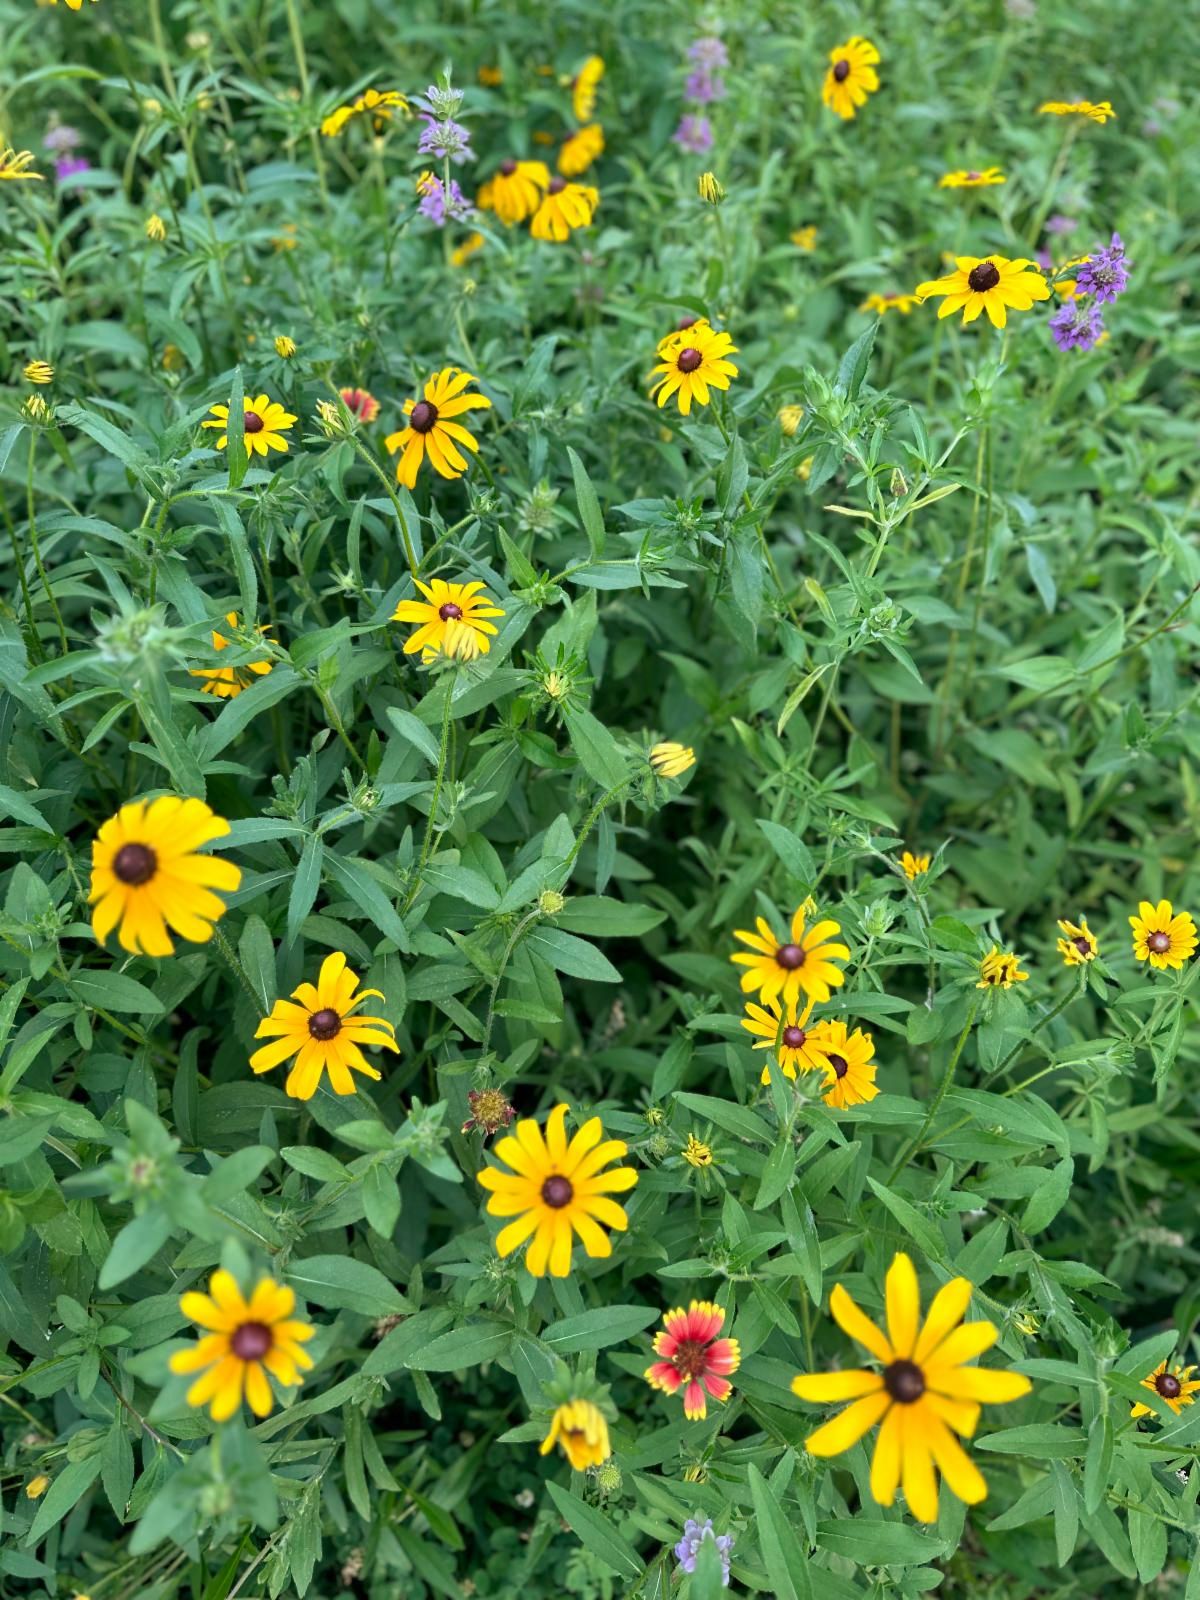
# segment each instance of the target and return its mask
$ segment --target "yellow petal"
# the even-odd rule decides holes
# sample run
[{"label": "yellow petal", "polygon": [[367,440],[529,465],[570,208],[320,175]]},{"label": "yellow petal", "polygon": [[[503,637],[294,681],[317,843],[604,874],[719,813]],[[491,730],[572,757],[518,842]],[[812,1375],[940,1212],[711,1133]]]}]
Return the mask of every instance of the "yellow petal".
[{"label": "yellow petal", "polygon": [[806,1439],[806,1448],[810,1454],[821,1456],[838,1455],[849,1449],[881,1418],[892,1403],[890,1396],[881,1388],[879,1392],[861,1398],[814,1432]]}]

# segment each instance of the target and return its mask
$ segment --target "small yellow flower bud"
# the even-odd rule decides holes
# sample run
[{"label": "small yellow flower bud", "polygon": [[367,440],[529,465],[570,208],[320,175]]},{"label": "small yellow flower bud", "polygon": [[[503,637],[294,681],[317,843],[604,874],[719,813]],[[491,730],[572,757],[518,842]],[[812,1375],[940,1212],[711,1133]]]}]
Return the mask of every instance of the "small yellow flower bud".
[{"label": "small yellow flower bud", "polygon": [[804,416],[804,408],[797,405],[788,405],[781,408],[777,414],[777,419],[784,435],[789,438],[794,436],[798,431]]},{"label": "small yellow flower bud", "polygon": [[50,1485],[51,1479],[43,1474],[39,1474],[29,1481],[24,1492],[29,1500],[36,1500],[44,1494]]},{"label": "small yellow flower bud", "polygon": [[559,892],[552,890],[544,890],[538,897],[538,909],[543,915],[552,916],[559,914],[564,908],[566,903],[564,896]]},{"label": "small yellow flower bud", "polygon": [[54,367],[46,361],[35,359],[26,364],[23,370],[23,377],[31,383],[41,386],[49,385],[54,379]]},{"label": "small yellow flower bud", "polygon": [[709,204],[718,205],[725,199],[726,191],[712,172],[704,172],[698,178],[698,192],[701,200]]},{"label": "small yellow flower bud", "polygon": [[275,337],[274,346],[277,355],[283,359],[289,359],[296,354],[297,347],[293,339],[289,335],[280,334]]},{"label": "small yellow flower bud", "polygon": [[159,213],[152,213],[143,226],[146,238],[152,242],[159,243],[164,242],[166,238],[166,226]]}]

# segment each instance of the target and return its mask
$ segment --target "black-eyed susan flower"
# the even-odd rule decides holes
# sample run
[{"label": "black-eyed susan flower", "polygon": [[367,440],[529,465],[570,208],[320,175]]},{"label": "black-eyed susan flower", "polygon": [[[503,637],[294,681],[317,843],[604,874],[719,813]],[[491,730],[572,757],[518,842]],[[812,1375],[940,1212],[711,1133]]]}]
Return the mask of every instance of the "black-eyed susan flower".
[{"label": "black-eyed susan flower", "polygon": [[27,363],[23,369],[23,376],[28,382],[40,386],[46,386],[53,382],[54,374],[54,369],[51,364],[43,360],[35,359]]},{"label": "black-eyed susan flower", "polygon": [[1033,263],[1024,258],[1008,259],[998,254],[985,258],[955,257],[955,271],[943,278],[922,282],[914,291],[920,302],[932,296],[944,296],[938,315],[940,320],[962,309],[964,323],[972,323],[984,310],[995,328],[1006,326],[1006,308],[1029,310],[1034,302],[1049,299],[1050,290],[1045,280]]},{"label": "black-eyed susan flower", "polygon": [[792,244],[805,253],[810,253],[815,250],[819,231],[815,225],[807,225],[791,231],[789,237]]},{"label": "black-eyed susan flower", "polygon": [[[243,420],[244,442],[249,457],[259,454],[266,457],[271,449],[283,452],[289,451],[289,443],[284,435],[297,421],[296,415],[286,412],[283,407],[263,393],[256,397],[245,399]],[[228,442],[228,405],[215,404],[210,407],[213,420],[206,420],[200,425],[206,429],[219,430],[220,436],[216,441],[216,449],[225,449]]]},{"label": "black-eyed susan flower", "polygon": [[312,1325],[293,1319],[296,1298],[293,1289],[263,1276],[247,1302],[232,1274],[222,1269],[213,1273],[207,1294],[191,1290],[180,1297],[180,1311],[207,1332],[192,1346],[173,1354],[168,1365],[177,1374],[201,1373],[187,1392],[187,1402],[198,1409],[207,1406],[214,1421],[225,1422],[239,1410],[244,1397],[257,1417],[267,1417],[275,1404],[267,1374],[286,1388],[301,1384],[301,1372],[312,1368],[312,1359],[302,1347],[316,1333]]},{"label": "black-eyed susan flower", "polygon": [[45,175],[31,170],[34,154],[28,150],[19,152],[11,147],[0,146],[0,181],[42,181]]},{"label": "black-eyed susan flower", "polygon": [[682,1307],[666,1312],[663,1317],[664,1329],[655,1334],[652,1347],[658,1359],[645,1370],[644,1379],[654,1388],[669,1395],[683,1392],[684,1415],[689,1420],[703,1420],[707,1414],[707,1396],[724,1404],[733,1390],[729,1378],[740,1366],[740,1348],[737,1339],[719,1337],[725,1321],[725,1309],[713,1302],[692,1300],[686,1311]]},{"label": "black-eyed susan flower", "polygon": [[1038,107],[1039,113],[1062,116],[1073,115],[1081,116],[1103,125],[1111,118],[1116,118],[1117,114],[1108,100],[1097,103],[1086,101],[1069,102],[1059,101],[1047,101]]},{"label": "black-eyed susan flower", "polygon": [[710,403],[712,389],[726,390],[739,369],[727,358],[738,350],[728,333],[715,331],[705,319],[698,319],[685,329],[677,330],[658,344],[659,363],[651,370],[651,393],[655,395],[660,409],[674,396],[682,415],[689,415],[693,402],[704,406]]},{"label": "black-eyed susan flower", "polygon": [[284,1090],[297,1100],[311,1100],[326,1072],[332,1089],[339,1096],[356,1093],[354,1071],[379,1082],[383,1074],[366,1060],[360,1047],[385,1048],[398,1053],[392,1024],[384,1018],[354,1014],[368,997],[385,998],[377,989],[358,989],[359,977],[348,968],[346,954],[335,950],[324,959],[316,983],[302,982],[292,993],[291,1001],[277,999],[269,1016],[260,1021],[254,1037],[273,1040],[252,1054],[249,1065],[257,1075],[271,1070],[290,1057],[295,1057]]},{"label": "black-eyed susan flower", "polygon": [[825,1076],[822,1097],[825,1104],[837,1110],[869,1102],[880,1092],[876,1084],[877,1064],[873,1061],[874,1047],[872,1035],[858,1029],[850,1032],[845,1022],[838,1019],[828,1019],[817,1023],[810,1032],[812,1048],[824,1057],[823,1068]]},{"label": "black-eyed susan flower", "polygon": [[573,1399],[559,1406],[553,1414],[548,1433],[538,1449],[541,1455],[549,1454],[557,1443],[561,1447],[572,1469],[579,1472],[600,1465],[612,1454],[607,1421],[600,1409],[589,1399]]},{"label": "black-eyed susan flower", "polygon": [[93,906],[92,929],[101,944],[116,927],[122,949],[155,957],[171,955],[175,949],[166,927],[196,943],[207,942],[227,907],[214,891],[233,892],[241,885],[241,868],[218,857],[199,853],[203,846],[229,833],[231,825],[198,799],[163,796],[149,802],[128,803],[102,825],[92,847],[92,870],[89,901]]},{"label": "black-eyed susan flower", "polygon": [[803,906],[794,913],[787,938],[780,938],[763,916],[756,919],[756,931],[735,930],[734,937],[749,947],[749,952],[734,952],[729,960],[745,968],[739,983],[744,994],[757,991],[764,1006],[778,999],[785,1006],[797,1007],[802,994],[813,1003],[828,1002],[832,989],[844,983],[844,974],[836,962],[850,960],[850,950],[839,941],[841,930],[838,922],[828,919],[818,921],[806,931],[806,913]]},{"label": "black-eyed susan flower", "polygon": [[395,475],[400,484],[409,489],[414,488],[421,463],[427,459],[439,475],[447,479],[459,478],[467,469],[468,463],[458,447],[463,446],[477,454],[478,442],[464,424],[453,420],[469,410],[490,408],[493,402],[481,393],[467,393],[468,386],[478,381],[472,374],[451,365],[433,373],[424,385],[422,399],[404,401],[404,413],[408,420],[406,427],[386,437],[384,446],[390,454],[399,454]]},{"label": "black-eyed susan flower", "polygon": [[960,169],[944,173],[938,181],[938,188],[972,188],[1003,185],[1007,180],[1000,168],[994,166],[979,170]]},{"label": "black-eyed susan flower", "polygon": [[500,1257],[508,1256],[530,1240],[524,1263],[532,1276],[565,1276],[570,1272],[574,1234],[578,1235],[589,1258],[609,1258],[613,1247],[604,1227],[624,1231],[628,1225],[627,1213],[609,1196],[634,1188],[639,1174],[629,1166],[602,1171],[609,1163],[627,1155],[627,1145],[621,1140],[603,1140],[601,1118],[592,1116],[575,1134],[568,1145],[564,1126],[569,1107],[560,1103],[548,1116],[544,1135],[535,1119],[518,1120],[513,1134],[497,1142],[494,1155],[512,1171],[486,1166],[478,1175],[478,1182],[490,1192],[486,1210],[491,1216],[515,1218],[498,1233],[495,1246]]},{"label": "black-eyed susan flower", "polygon": [[842,1330],[880,1363],[883,1371],[855,1370],[797,1376],[791,1386],[800,1399],[815,1403],[849,1400],[854,1403],[809,1436],[805,1445],[810,1454],[826,1458],[848,1451],[875,1423],[881,1423],[871,1466],[870,1489],[876,1504],[892,1506],[899,1486],[913,1515],[925,1524],[936,1521],[938,1510],[937,1470],[952,1493],[969,1505],[986,1499],[987,1483],[953,1436],[969,1438],[977,1426],[982,1404],[1010,1403],[1030,1392],[1030,1380],[1021,1374],[966,1365],[996,1342],[999,1330],[987,1320],[960,1325],[973,1291],[969,1279],[956,1277],[938,1291],[921,1326],[919,1285],[913,1263],[905,1253],[896,1253],[886,1279],[887,1335],[862,1312],[840,1283],[830,1295],[830,1312]]},{"label": "black-eyed susan flower", "polygon": [[587,170],[604,151],[605,143],[602,125],[592,122],[574,130],[563,142],[556,163],[559,172],[567,178],[576,177]]},{"label": "black-eyed susan flower", "polygon": [[1128,917],[1133,935],[1133,954],[1138,961],[1147,961],[1153,969],[1180,969],[1193,954],[1197,946],[1197,930],[1192,916],[1186,912],[1175,913],[1171,902],[1163,898],[1156,906],[1147,901],[1140,902],[1138,915]]},{"label": "black-eyed susan flower", "polygon": [[600,56],[593,54],[587,58],[572,81],[572,103],[575,120],[582,124],[590,121],[595,109],[599,84],[605,73],[605,63]]},{"label": "black-eyed susan flower", "polygon": [[928,873],[932,858],[927,854],[914,854],[906,849],[901,855],[900,864],[907,878],[911,881],[918,877]]},{"label": "black-eyed susan flower", "polygon": [[530,223],[530,231],[533,237],[548,242],[564,243],[573,231],[590,226],[600,199],[599,192],[595,187],[574,183],[560,176],[552,178]]},{"label": "black-eyed susan flower", "polygon": [[153,212],[146,220],[144,226],[145,237],[151,242],[156,243],[165,242],[167,232],[165,223],[160,215]]},{"label": "black-eyed susan flower", "polygon": [[398,92],[389,90],[383,91],[370,88],[354,100],[339,107],[322,121],[320,131],[326,137],[338,136],[349,121],[360,115],[370,115],[374,133],[381,135],[395,114],[404,117],[412,116],[408,100]]},{"label": "black-eyed susan flower", "polygon": [[503,81],[503,70],[499,66],[484,64],[477,69],[477,80],[483,87],[498,87]]},{"label": "black-eyed susan flower", "polygon": [[289,335],[281,334],[274,338],[274,349],[279,357],[286,360],[290,359],[296,354],[297,348],[295,341]]},{"label": "black-eyed susan flower", "polygon": [[1062,936],[1055,942],[1066,966],[1071,967],[1087,964],[1094,960],[1098,953],[1098,943],[1085,918],[1081,917],[1079,923],[1075,924],[1065,919],[1059,919],[1057,924]]},{"label": "black-eyed susan flower", "polygon": [[897,292],[883,293],[871,293],[858,309],[875,311],[881,316],[891,311],[895,311],[905,315],[909,314],[913,306],[921,303],[916,295]]},{"label": "black-eyed susan flower", "polygon": [[692,748],[673,741],[665,741],[656,744],[650,749],[648,759],[653,770],[659,777],[668,779],[678,777],[695,765],[695,754]]},{"label": "black-eyed susan flower", "polygon": [[457,268],[464,266],[471,257],[484,247],[486,241],[481,233],[476,231],[471,233],[457,246],[452,250],[450,259],[451,265]]},{"label": "black-eyed susan flower", "polygon": [[[1141,1380],[1142,1387],[1155,1393],[1166,1402],[1172,1412],[1179,1415],[1184,1407],[1195,1404],[1194,1394],[1200,1390],[1200,1380],[1191,1378],[1196,1369],[1193,1365],[1184,1366],[1177,1364],[1171,1367],[1165,1359],[1153,1371]],[[1137,1402],[1131,1409],[1130,1416],[1134,1419],[1156,1414],[1153,1407]]]},{"label": "black-eyed susan flower", "polygon": [[356,387],[339,388],[339,395],[350,411],[361,423],[368,424],[375,421],[379,413],[379,402],[369,391]]},{"label": "black-eyed susan flower", "polygon": [[689,1134],[687,1141],[681,1153],[682,1159],[695,1169],[699,1169],[711,1166],[714,1161],[714,1154],[711,1146],[698,1138],[693,1134]]},{"label": "black-eyed susan flower", "polygon": [[[809,1026],[812,1001],[800,1012],[794,1000],[782,1006],[778,999],[771,999],[765,1007],[748,1001],[741,1026],[756,1037],[755,1050],[771,1050],[785,1077],[794,1081],[800,1072],[823,1071],[827,1068],[827,1058],[819,1043],[821,1036],[817,1025]],[[765,1085],[771,1082],[770,1066],[763,1066],[760,1081]]]},{"label": "black-eyed susan flower", "polygon": [[[235,698],[252,685],[256,677],[270,674],[273,664],[268,660],[260,660],[233,667],[224,667],[208,669],[189,669],[189,674],[203,680],[202,692],[221,698]],[[219,652],[227,648],[231,641],[215,629],[211,636],[212,648]],[[226,614],[226,622],[235,630],[238,623],[238,615],[234,610]],[[257,629],[260,635],[265,629]]]},{"label": "black-eyed susan flower", "polygon": [[508,226],[522,222],[535,213],[551,181],[548,167],[541,161],[518,160],[509,158],[501,162],[495,174],[479,188],[476,199],[479,209],[493,212]]},{"label": "black-eyed susan flower", "polygon": [[418,624],[417,630],[404,643],[404,654],[421,653],[426,664],[437,656],[469,661],[490,651],[490,640],[498,631],[491,619],[504,616],[503,610],[496,606],[480,581],[460,585],[435,577],[427,584],[418,579],[413,580],[425,600],[408,599],[398,603],[391,620]]},{"label": "black-eyed susan flower", "polygon": [[1001,951],[998,945],[994,944],[991,949],[981,960],[979,966],[980,975],[976,987],[982,989],[1002,987],[1006,989],[1011,988],[1014,983],[1028,981],[1029,974],[1021,970],[1018,956],[1012,952]]},{"label": "black-eyed susan flower", "polygon": [[880,61],[880,53],[872,42],[860,36],[854,36],[829,52],[830,65],[826,72],[822,88],[822,100],[835,114],[844,120],[854,119],[858,108],[865,104],[870,93],[877,91],[880,86],[876,67]]}]

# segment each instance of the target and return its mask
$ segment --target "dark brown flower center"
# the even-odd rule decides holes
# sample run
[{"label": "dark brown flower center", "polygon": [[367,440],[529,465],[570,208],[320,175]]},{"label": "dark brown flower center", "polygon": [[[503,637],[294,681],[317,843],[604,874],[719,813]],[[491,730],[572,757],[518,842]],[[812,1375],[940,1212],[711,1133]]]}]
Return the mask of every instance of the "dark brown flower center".
[{"label": "dark brown flower center", "polygon": [[985,293],[995,287],[1000,282],[1000,273],[991,261],[983,261],[976,265],[968,274],[968,283],[971,290],[978,293]]},{"label": "dark brown flower center", "polygon": [[786,970],[796,970],[803,966],[805,959],[805,952],[798,944],[785,944],[777,950],[775,958],[778,965]]},{"label": "dark brown flower center", "polygon": [[247,1322],[238,1326],[231,1335],[230,1346],[232,1353],[241,1360],[247,1362],[260,1360],[270,1351],[273,1341],[270,1327],[260,1322]]},{"label": "dark brown flower center", "polygon": [[541,1189],[541,1196],[544,1202],[553,1209],[561,1209],[571,1202],[574,1191],[570,1180],[562,1175],[555,1174],[546,1178]]},{"label": "dark brown flower center", "polygon": [[415,404],[409,416],[410,426],[419,433],[427,433],[432,429],[438,418],[438,411],[436,406],[427,400],[422,399]]},{"label": "dark brown flower center", "polygon": [[1085,937],[1081,936],[1076,938],[1073,942],[1076,949],[1082,956],[1089,956],[1091,953],[1091,945]]},{"label": "dark brown flower center", "polygon": [[439,617],[444,621],[460,619],[463,615],[462,608],[454,602],[446,602],[439,609]]},{"label": "dark brown flower center", "polygon": [[244,411],[244,434],[256,434],[262,431],[265,425],[261,416],[251,411]]},{"label": "dark brown flower center", "polygon": [[1156,931],[1149,934],[1147,938],[1147,945],[1150,950],[1156,953],[1166,953],[1170,948],[1170,935],[1164,931]]},{"label": "dark brown flower center", "polygon": [[829,1054],[827,1058],[830,1065],[833,1069],[837,1078],[840,1079],[845,1076],[848,1070],[848,1064],[845,1058],[837,1054]]},{"label": "dark brown flower center", "polygon": [[784,1046],[790,1049],[799,1049],[804,1045],[806,1038],[805,1030],[797,1026],[788,1026],[783,1030],[782,1039]]},{"label": "dark brown flower center", "polygon": [[1171,1400],[1179,1398],[1182,1392],[1182,1385],[1180,1380],[1175,1374],[1164,1372],[1158,1375],[1155,1380],[1155,1387],[1160,1396]]},{"label": "dark brown flower center", "polygon": [[843,58],[837,61],[833,67],[833,75],[836,81],[842,82],[849,76],[851,69],[851,65],[849,61]]},{"label": "dark brown flower center", "polygon": [[982,174],[977,171],[969,171],[966,175],[969,181],[977,181],[981,178]]},{"label": "dark brown flower center", "polygon": [[902,1359],[894,1362],[884,1370],[883,1377],[885,1389],[892,1399],[903,1404],[912,1404],[921,1398],[925,1391],[925,1379],[921,1370],[913,1361]]},{"label": "dark brown flower center", "polygon": [[684,348],[679,354],[677,361],[678,369],[685,373],[691,373],[698,369],[702,363],[703,358],[701,352],[694,347],[689,346]]},{"label": "dark brown flower center", "polygon": [[501,162],[499,170],[502,175],[507,177],[513,175],[517,169],[517,162],[510,158]]},{"label": "dark brown flower center", "polygon": [[119,849],[113,861],[113,871],[120,881],[130,886],[140,886],[152,879],[157,867],[157,855],[148,845],[137,843],[127,843]]},{"label": "dark brown flower center", "polygon": [[561,177],[557,176],[550,181],[548,188],[548,193],[554,195],[561,193],[567,185],[567,180]]},{"label": "dark brown flower center", "polygon": [[681,1375],[689,1379],[693,1379],[703,1374],[707,1366],[707,1347],[703,1344],[690,1340],[680,1342],[671,1360]]},{"label": "dark brown flower center", "polygon": [[308,1021],[308,1029],[312,1038],[321,1042],[325,1042],[335,1037],[341,1030],[342,1020],[339,1014],[331,1008],[324,1008],[310,1014]]},{"label": "dark brown flower center", "polygon": [[695,325],[699,319],[696,315],[688,314],[679,319],[676,326],[677,331],[683,331]]}]

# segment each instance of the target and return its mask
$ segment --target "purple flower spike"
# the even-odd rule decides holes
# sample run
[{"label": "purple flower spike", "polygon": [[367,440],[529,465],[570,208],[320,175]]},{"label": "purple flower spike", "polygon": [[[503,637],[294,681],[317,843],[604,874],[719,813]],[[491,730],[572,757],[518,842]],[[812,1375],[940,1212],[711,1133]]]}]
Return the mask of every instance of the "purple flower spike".
[{"label": "purple flower spike", "polygon": [[419,190],[421,197],[418,208],[420,214],[439,227],[444,227],[448,220],[460,221],[474,214],[474,208],[466,198],[457,182],[451,179],[448,190],[437,177],[430,175]]},{"label": "purple flower spike", "polygon": [[1077,278],[1077,293],[1092,295],[1097,303],[1112,303],[1128,286],[1130,264],[1125,257],[1123,244],[1118,233],[1114,232],[1109,246],[1097,251],[1079,267]]},{"label": "purple flower spike", "polygon": [[470,130],[453,120],[437,121],[427,114],[424,118],[426,126],[420,137],[418,148],[420,154],[446,158],[457,164],[474,159],[474,153],[470,148]]},{"label": "purple flower spike", "polygon": [[705,154],[712,148],[713,140],[711,126],[706,116],[684,115],[673,137],[673,142],[691,154]]},{"label": "purple flower spike", "polygon": [[697,69],[689,74],[685,80],[684,93],[686,99],[696,104],[706,104],[725,98],[726,90],[724,80],[703,69]]},{"label": "purple flower spike", "polygon": [[90,170],[91,163],[84,157],[78,156],[65,156],[58,159],[55,163],[55,175],[60,184],[69,182],[72,178]]},{"label": "purple flower spike", "polygon": [[714,71],[727,67],[729,63],[727,48],[721,39],[711,35],[699,38],[688,49],[687,58],[694,65],[708,71]]},{"label": "purple flower spike", "polygon": [[1059,349],[1064,352],[1076,351],[1085,352],[1095,347],[1104,331],[1102,314],[1097,304],[1082,305],[1075,299],[1064,304],[1050,319],[1049,326],[1052,335]]},{"label": "purple flower spike", "polygon": [[707,1540],[714,1543],[721,1559],[723,1587],[729,1587],[731,1554],[734,1543],[733,1535],[715,1536],[712,1520],[707,1518],[701,1523],[692,1518],[686,1521],[682,1538],[673,1551],[679,1564],[678,1573],[694,1574],[701,1545]]}]

